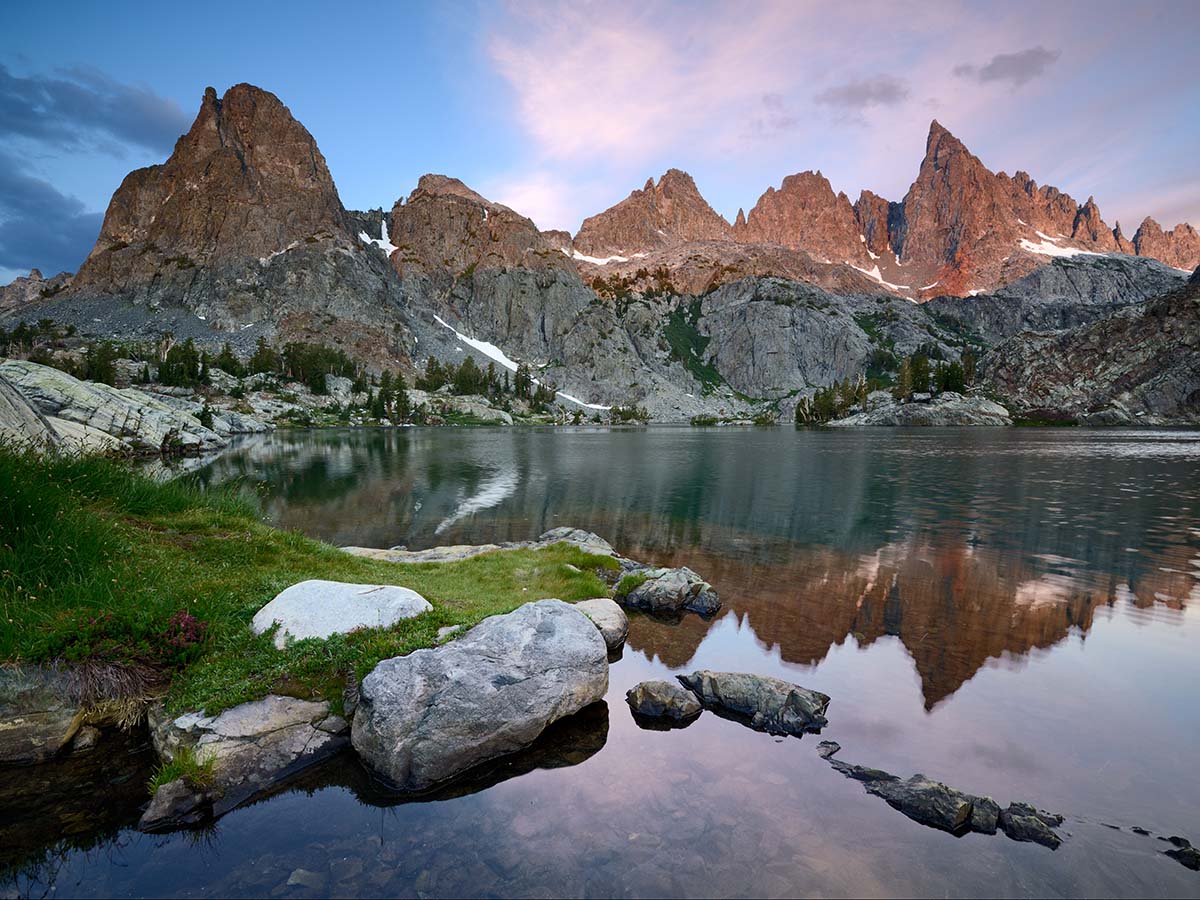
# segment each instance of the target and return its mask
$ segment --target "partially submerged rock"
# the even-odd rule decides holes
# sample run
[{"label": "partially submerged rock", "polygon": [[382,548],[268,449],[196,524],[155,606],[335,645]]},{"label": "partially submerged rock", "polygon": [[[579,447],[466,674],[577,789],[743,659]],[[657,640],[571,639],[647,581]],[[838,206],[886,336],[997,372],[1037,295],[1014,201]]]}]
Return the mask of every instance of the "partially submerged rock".
[{"label": "partially submerged rock", "polygon": [[635,714],[649,718],[664,718],[679,721],[689,721],[701,714],[703,707],[694,694],[677,683],[661,680],[648,680],[640,683],[626,693],[627,702]]},{"label": "partially submerged rock", "polygon": [[463,773],[479,763],[527,747],[551,723],[602,699],[608,687],[607,647],[597,628],[583,613],[558,599],[531,602],[508,614],[489,618],[449,644],[382,661],[364,680],[352,732],[353,745],[368,766],[398,790],[424,791]]},{"label": "partially submerged rock", "polygon": [[341,549],[352,555],[398,563],[432,563],[457,562],[497,550],[538,549],[557,543],[569,543],[588,553],[612,557],[635,568],[639,566],[618,556],[609,543],[593,533],[570,527],[560,527],[543,533],[536,541],[493,543],[474,545],[448,545],[413,551],[403,547],[383,549],[348,546]]},{"label": "partially submerged rock", "polygon": [[609,598],[603,597],[578,601],[574,604],[575,608],[584,613],[595,625],[600,632],[610,653],[619,650],[625,642],[629,627],[628,618],[619,605]]},{"label": "partially submerged rock", "polygon": [[704,707],[746,718],[751,727],[774,734],[800,735],[817,731],[828,724],[824,714],[830,701],[830,696],[775,678],[750,674],[702,670],[691,674],[676,676],[681,683],[695,693]]},{"label": "partially submerged rock", "polygon": [[1165,854],[1193,871],[1200,871],[1200,850],[1192,846],[1187,839],[1177,836],[1172,836],[1166,839],[1174,845],[1173,849],[1164,851]]},{"label": "partially submerged rock", "polygon": [[816,751],[822,758],[828,760],[841,749],[840,744],[834,741],[822,741],[817,744]]},{"label": "partially submerged rock", "polygon": [[633,586],[622,594],[618,588],[618,599],[626,605],[657,614],[679,614],[686,609],[708,617],[719,610],[721,603],[714,589],[698,575],[687,567],[646,569],[627,577],[634,580]]},{"label": "partially submerged rock", "polygon": [[[262,699],[242,704],[211,717],[195,712],[170,718],[160,704],[151,708],[149,718],[152,742],[160,758],[170,762],[183,746],[191,749],[200,763],[212,762],[212,785],[209,791],[212,815],[217,817],[270,788],[286,778],[338,752],[348,744],[348,723],[339,716],[331,715],[329,704],[270,694]],[[163,809],[178,811],[179,797],[172,797],[160,804]],[[147,827],[166,827],[151,820]],[[172,791],[183,796],[176,787]]]},{"label": "partially submerged rock", "polygon": [[212,798],[208,793],[187,783],[182,777],[160,786],[155,792],[148,806],[139,820],[138,829],[144,832],[164,832],[198,825],[210,818],[212,814]]},{"label": "partially submerged rock", "polygon": [[251,622],[254,634],[262,634],[279,622],[274,640],[277,648],[284,649],[289,639],[324,638],[362,628],[384,628],[431,610],[433,606],[416,592],[400,586],[354,584],[322,580],[308,580],[288,587],[258,611]]},{"label": "partially submerged rock", "polygon": [[822,742],[817,749],[835,770],[847,777],[862,782],[867,792],[879,797],[911,819],[931,827],[961,835],[968,832],[995,834],[1000,827],[1013,840],[1037,842],[1055,849],[1062,839],[1052,830],[1062,824],[1063,817],[1037,810],[1026,804],[1012,804],[1004,811],[991,797],[973,795],[948,786],[919,773],[905,780],[885,771],[852,764],[830,758],[841,748],[831,742]]},{"label": "partially submerged rock", "polygon": [[1034,842],[1055,850],[1062,842],[1061,838],[1054,830],[1063,823],[1063,816],[1039,810],[1027,803],[1013,803],[999,813],[999,826],[1011,840],[1026,842]]}]

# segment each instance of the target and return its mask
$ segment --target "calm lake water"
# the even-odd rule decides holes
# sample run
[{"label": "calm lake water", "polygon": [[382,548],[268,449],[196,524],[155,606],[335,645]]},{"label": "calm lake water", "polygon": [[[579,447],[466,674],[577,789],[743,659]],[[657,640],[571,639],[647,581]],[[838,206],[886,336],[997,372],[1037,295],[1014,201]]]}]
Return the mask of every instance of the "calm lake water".
[{"label": "calm lake water", "polygon": [[[410,429],[395,431],[281,432],[245,443],[199,470],[210,484],[240,479],[262,486],[269,520],[332,543],[388,547],[528,539],[562,524],[595,531],[631,558],[694,568],[717,587],[725,606],[711,622],[690,615],[675,625],[634,614],[624,656],[612,665],[608,700],[552,728],[531,751],[501,762],[437,800],[411,803],[379,792],[350,755],[315,771],[269,799],[230,814],[205,833],[147,837],[133,831],[149,756],[135,739],[121,756],[85,761],[45,767],[0,775],[9,785],[0,833],[10,892],[65,895],[274,896],[1200,896],[1200,876],[1163,855],[1162,835],[1183,835],[1200,845],[1200,431],[658,429]],[[635,724],[623,696],[634,683],[702,668],[772,674],[833,696],[823,736],[780,740],[707,713],[685,730],[649,731]],[[821,738],[840,742],[841,758],[906,776],[917,772],[1004,803],[1022,799],[1067,816],[1060,850],[975,834],[957,838],[911,821],[830,768],[813,750]]]}]

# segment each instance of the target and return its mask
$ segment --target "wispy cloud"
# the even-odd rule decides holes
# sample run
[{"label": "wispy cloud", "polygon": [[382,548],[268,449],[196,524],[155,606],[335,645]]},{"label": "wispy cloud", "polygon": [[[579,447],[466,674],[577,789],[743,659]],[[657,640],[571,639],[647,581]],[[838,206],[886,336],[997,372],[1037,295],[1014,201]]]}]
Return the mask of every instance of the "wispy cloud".
[{"label": "wispy cloud", "polygon": [[123,156],[123,145],[128,144],[156,151],[168,151],[191,121],[178,104],[144,87],[119,83],[95,69],[77,67],[58,71],[55,76],[35,75],[24,77],[17,76],[0,63],[0,135],[26,138],[60,150],[75,150],[87,147]]},{"label": "wispy cloud", "polygon": [[985,64],[964,63],[955,67],[953,71],[955,75],[971,79],[984,84],[991,82],[1008,82],[1014,86],[1019,87],[1045,74],[1061,55],[1061,51],[1047,49],[1041,45],[1016,52],[995,55]]},{"label": "wispy cloud", "polygon": [[888,74],[881,74],[870,78],[853,80],[829,88],[815,95],[814,103],[856,111],[860,111],[873,106],[894,106],[900,104],[909,97],[910,91],[904,80]]}]

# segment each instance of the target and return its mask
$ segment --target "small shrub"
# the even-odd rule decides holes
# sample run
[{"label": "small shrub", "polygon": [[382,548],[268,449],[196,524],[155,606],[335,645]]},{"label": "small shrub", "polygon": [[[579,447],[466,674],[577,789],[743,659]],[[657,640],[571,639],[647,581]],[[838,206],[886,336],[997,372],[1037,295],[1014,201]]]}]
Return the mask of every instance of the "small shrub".
[{"label": "small shrub", "polygon": [[695,427],[706,427],[718,425],[718,419],[716,416],[704,414],[702,415],[693,416],[690,421],[690,424]]}]

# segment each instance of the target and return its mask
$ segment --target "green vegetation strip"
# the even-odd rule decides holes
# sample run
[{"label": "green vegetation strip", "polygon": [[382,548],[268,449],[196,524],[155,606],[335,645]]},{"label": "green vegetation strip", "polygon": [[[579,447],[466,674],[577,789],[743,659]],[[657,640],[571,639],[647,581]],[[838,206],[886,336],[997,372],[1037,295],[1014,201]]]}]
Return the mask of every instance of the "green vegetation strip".
[{"label": "green vegetation strip", "polygon": [[[487,616],[508,612],[527,601],[550,597],[573,601],[609,593],[595,570],[618,567],[612,559],[588,554],[571,545],[495,552],[448,564],[399,564],[353,557],[332,546],[261,524],[253,499],[230,492],[206,492],[188,481],[158,482],[105,458],[43,457],[0,447],[0,661],[75,663],[91,674],[95,700],[126,699],[133,693],[165,690],[170,710],[205,709],[210,714],[275,691],[339,702],[346,676],[367,674],[378,661],[433,645],[438,629],[450,625],[471,626]],[[254,636],[249,627],[253,614],[285,587],[310,578],[403,585],[429,599],[434,610],[388,629],[366,629],[324,640],[305,640],[276,651],[270,634]]]}]

